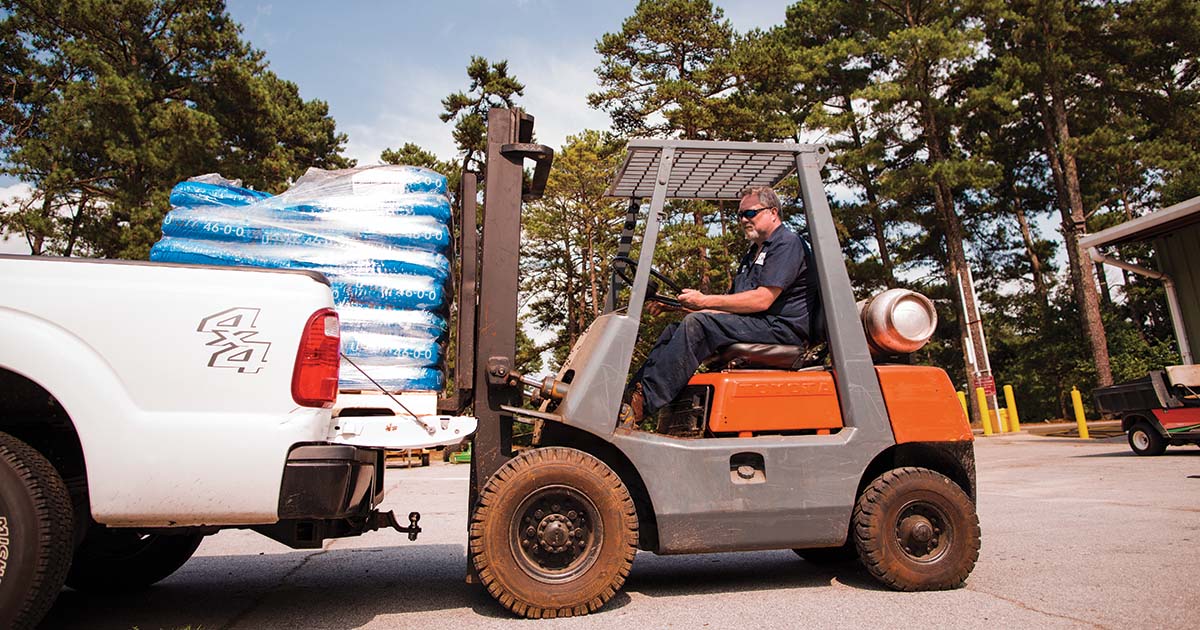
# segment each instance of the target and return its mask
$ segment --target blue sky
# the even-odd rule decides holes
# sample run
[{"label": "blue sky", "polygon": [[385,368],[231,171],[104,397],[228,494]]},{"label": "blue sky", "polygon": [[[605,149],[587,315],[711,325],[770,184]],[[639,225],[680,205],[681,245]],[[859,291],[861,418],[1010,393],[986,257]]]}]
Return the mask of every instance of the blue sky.
[{"label": "blue sky", "polygon": [[[244,26],[244,38],[266,53],[274,72],[298,84],[303,98],[326,100],[340,130],[348,134],[347,154],[363,164],[376,163],[382,149],[413,141],[447,159],[454,152],[449,125],[438,120],[443,96],[467,87],[465,68],[472,54],[509,62],[510,71],[526,85],[525,96],[518,101],[535,117],[539,141],[558,148],[568,135],[586,128],[608,128],[608,115],[587,107],[586,96],[597,88],[594,70],[600,63],[593,45],[604,33],[617,31],[636,6],[636,1],[497,0],[491,2],[455,0],[436,2],[342,2],[333,10],[329,2],[261,2],[229,0],[230,15]],[[738,31],[782,23],[787,2],[780,0],[728,0],[718,3]]]},{"label": "blue sky", "polygon": [[[413,141],[447,159],[454,155],[451,126],[438,120],[442,97],[468,87],[465,69],[472,54],[509,62],[509,70],[527,86],[519,104],[536,117],[537,140],[558,149],[569,135],[588,128],[608,129],[608,115],[587,107],[586,96],[597,89],[595,69],[600,63],[593,46],[604,33],[616,32],[635,9],[637,0],[464,0],[373,2],[348,0],[337,3],[302,0],[287,2],[227,0],[228,12],[244,27],[243,38],[265,54],[273,72],[297,84],[303,98],[327,101],[339,131],[349,135],[345,153],[363,165],[377,163],[381,150]],[[789,0],[717,0],[738,32],[782,23]],[[11,178],[0,177],[0,201],[28,189]],[[29,253],[23,240],[0,240],[0,253]]]}]

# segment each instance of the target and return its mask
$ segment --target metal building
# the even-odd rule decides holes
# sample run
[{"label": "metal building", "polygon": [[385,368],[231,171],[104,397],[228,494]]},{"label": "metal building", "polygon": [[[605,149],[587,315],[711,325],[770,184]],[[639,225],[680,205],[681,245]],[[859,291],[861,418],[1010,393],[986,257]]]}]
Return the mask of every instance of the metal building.
[{"label": "metal building", "polygon": [[[1194,358],[1200,355],[1200,196],[1081,238],[1080,246],[1086,249],[1093,260],[1128,270],[1164,282],[1170,313],[1184,364],[1195,364]],[[1139,241],[1150,241],[1154,246],[1157,270],[1149,269],[1121,260],[1114,248],[1106,251],[1102,248]]]}]

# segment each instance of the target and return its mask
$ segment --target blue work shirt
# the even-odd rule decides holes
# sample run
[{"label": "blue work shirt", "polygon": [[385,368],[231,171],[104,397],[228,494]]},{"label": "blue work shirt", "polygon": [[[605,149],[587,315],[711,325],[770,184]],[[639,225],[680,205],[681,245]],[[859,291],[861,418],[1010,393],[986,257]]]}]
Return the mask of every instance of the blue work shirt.
[{"label": "blue work shirt", "polygon": [[740,293],[764,286],[782,288],[782,292],[762,314],[776,316],[789,324],[794,331],[806,339],[810,339],[811,310],[815,308],[819,289],[815,267],[808,243],[785,226],[781,224],[759,248],[753,246],[742,258],[729,293]]}]

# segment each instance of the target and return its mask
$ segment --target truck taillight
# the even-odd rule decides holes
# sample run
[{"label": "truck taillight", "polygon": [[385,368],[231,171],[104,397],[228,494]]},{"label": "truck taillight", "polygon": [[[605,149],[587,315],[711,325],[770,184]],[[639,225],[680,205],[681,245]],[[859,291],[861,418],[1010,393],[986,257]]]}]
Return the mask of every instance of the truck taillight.
[{"label": "truck taillight", "polygon": [[296,403],[309,407],[333,407],[338,391],[338,373],[340,361],[340,328],[338,316],[333,309],[322,309],[312,315],[305,326],[301,339],[293,373],[292,394]]}]

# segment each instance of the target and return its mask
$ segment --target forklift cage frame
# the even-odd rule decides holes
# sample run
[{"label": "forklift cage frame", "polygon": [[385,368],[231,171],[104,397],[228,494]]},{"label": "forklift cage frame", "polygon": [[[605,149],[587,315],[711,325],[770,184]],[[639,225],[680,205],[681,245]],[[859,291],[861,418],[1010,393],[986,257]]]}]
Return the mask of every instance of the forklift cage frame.
[{"label": "forklift cage frame", "polygon": [[[896,442],[855,302],[820,173],[828,155],[824,146],[805,144],[633,139],[608,195],[632,200],[620,246],[630,248],[639,199],[651,199],[627,309],[606,309],[578,341],[556,378],[570,387],[553,413],[521,409],[523,383],[514,378],[521,202],[537,196],[538,181],[523,188],[523,160],[532,156],[543,173],[553,152],[530,144],[533,118],[516,110],[493,109],[490,113],[482,243],[478,264],[478,296],[460,294],[463,305],[474,305],[477,317],[473,338],[459,341],[460,367],[474,361],[472,390],[461,392],[478,420],[472,455],[470,510],[474,515],[480,488],[513,457],[511,428],[517,416],[541,429],[554,425],[586,440],[599,439],[633,470],[653,506],[644,547],[662,553],[839,545],[844,543],[856,491],[864,472],[878,455]],[[836,434],[688,440],[616,427],[618,412],[630,369],[663,209],[667,199],[737,200],[745,187],[777,184],[796,171],[818,274],[835,383],[844,427]],[[730,477],[729,466],[743,460],[772,471],[762,487],[748,488]],[[473,224],[474,216],[463,216],[464,231]],[[473,357],[460,356],[473,343]]]}]

